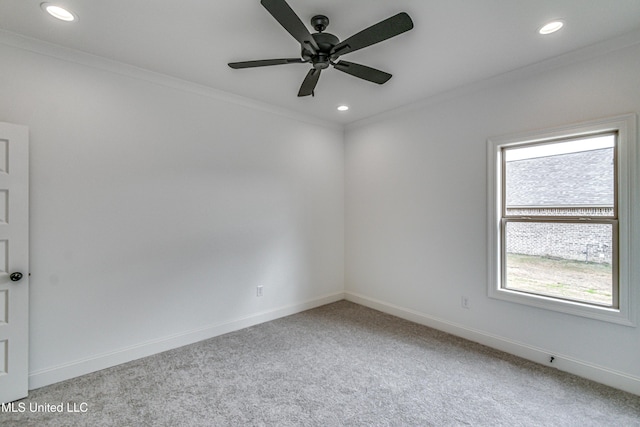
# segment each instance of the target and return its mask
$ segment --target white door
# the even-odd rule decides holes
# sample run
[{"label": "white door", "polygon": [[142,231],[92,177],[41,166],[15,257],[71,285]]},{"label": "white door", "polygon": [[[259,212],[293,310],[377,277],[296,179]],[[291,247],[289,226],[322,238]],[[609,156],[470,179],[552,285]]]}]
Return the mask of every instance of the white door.
[{"label": "white door", "polygon": [[28,388],[28,353],[29,261],[28,238],[28,127],[0,122],[0,402],[7,403],[27,396]]}]

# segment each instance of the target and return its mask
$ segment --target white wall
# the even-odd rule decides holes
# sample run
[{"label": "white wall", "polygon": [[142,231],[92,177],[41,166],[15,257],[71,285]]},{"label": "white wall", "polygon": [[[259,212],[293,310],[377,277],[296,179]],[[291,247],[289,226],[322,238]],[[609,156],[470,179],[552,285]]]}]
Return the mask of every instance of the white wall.
[{"label": "white wall", "polygon": [[[157,76],[109,63],[106,67],[81,65],[72,60],[56,58],[0,43],[0,121],[24,124],[30,128],[30,246],[31,264],[30,367],[32,388],[332,300],[342,299],[344,287],[343,129],[224,100],[193,87],[186,91],[176,87],[183,84]],[[264,297],[256,298],[256,285],[264,285]],[[77,54],[78,59],[94,64],[101,61]]]},{"label": "white wall", "polygon": [[[556,362],[562,367],[640,393],[640,328],[616,325],[492,299],[487,297],[486,140],[490,137],[562,125],[621,114],[640,111],[640,45],[636,45],[568,64],[557,61],[506,75],[421,104],[350,126],[346,131],[346,287],[348,298],[400,315],[450,330],[485,343],[546,361],[550,353],[561,356]],[[471,309],[461,308],[461,295],[469,297]],[[639,301],[639,283],[635,283],[635,302]]]}]

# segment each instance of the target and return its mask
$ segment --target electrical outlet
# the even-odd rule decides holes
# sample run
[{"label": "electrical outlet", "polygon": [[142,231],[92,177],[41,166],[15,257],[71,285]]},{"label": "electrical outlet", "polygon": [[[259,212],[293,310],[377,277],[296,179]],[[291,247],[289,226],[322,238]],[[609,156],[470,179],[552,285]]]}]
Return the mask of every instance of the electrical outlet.
[{"label": "electrical outlet", "polygon": [[261,285],[256,287],[256,296],[258,297],[262,297],[263,295],[263,286]]},{"label": "electrical outlet", "polygon": [[461,304],[462,308],[469,309],[470,309],[470,302],[468,297],[466,296],[462,296],[461,299]]}]

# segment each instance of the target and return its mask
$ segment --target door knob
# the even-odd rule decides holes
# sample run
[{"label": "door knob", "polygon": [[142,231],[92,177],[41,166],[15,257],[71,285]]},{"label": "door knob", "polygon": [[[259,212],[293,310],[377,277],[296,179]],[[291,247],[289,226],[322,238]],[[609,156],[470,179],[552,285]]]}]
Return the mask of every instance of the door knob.
[{"label": "door knob", "polygon": [[15,272],[10,274],[10,280],[16,282],[21,280],[23,276],[23,274],[19,272]]}]

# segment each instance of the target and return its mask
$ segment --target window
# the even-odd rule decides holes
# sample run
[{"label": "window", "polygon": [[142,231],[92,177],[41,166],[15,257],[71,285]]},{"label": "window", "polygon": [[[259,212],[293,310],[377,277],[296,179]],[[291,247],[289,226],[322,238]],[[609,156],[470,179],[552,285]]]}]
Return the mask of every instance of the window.
[{"label": "window", "polygon": [[489,178],[489,297],[630,325],[634,324],[631,301],[634,295],[631,288],[637,281],[638,273],[632,255],[638,243],[632,234],[632,217],[639,214],[631,210],[639,189],[634,178],[637,168],[635,133],[635,114],[540,132],[488,140]]}]

